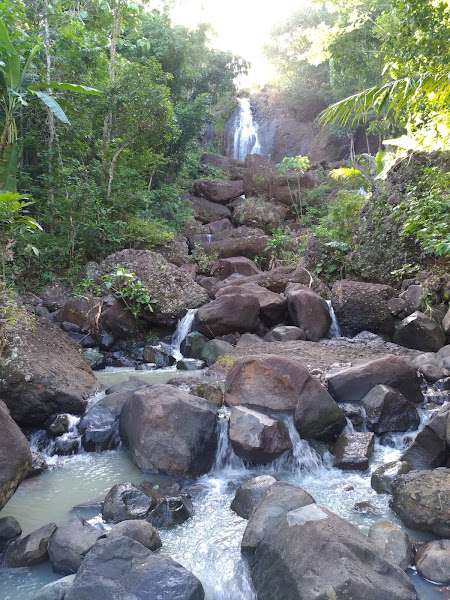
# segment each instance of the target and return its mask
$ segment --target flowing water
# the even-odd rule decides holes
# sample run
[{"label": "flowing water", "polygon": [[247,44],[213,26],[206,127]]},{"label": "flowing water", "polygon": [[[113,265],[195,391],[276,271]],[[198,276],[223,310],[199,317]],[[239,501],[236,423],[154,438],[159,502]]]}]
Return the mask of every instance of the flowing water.
[{"label": "flowing water", "polygon": [[258,126],[253,117],[249,98],[238,98],[239,106],[239,114],[234,135],[234,145],[233,158],[243,161],[248,154],[260,153],[261,149],[258,137]]},{"label": "flowing water", "polygon": [[338,322],[334,310],[332,306],[331,300],[327,301],[328,308],[332,321],[332,323],[329,330],[328,335],[329,338],[336,338],[341,337],[341,334]]},{"label": "flowing water", "polygon": [[183,356],[180,350],[181,344],[182,342],[190,332],[198,309],[188,309],[185,316],[178,321],[177,327],[172,337],[171,345],[172,351],[172,355],[177,361],[182,359]]},{"label": "flowing water", "polygon": [[[195,574],[203,583],[207,600],[256,600],[247,564],[240,554],[240,545],[246,522],[230,510],[230,505],[238,486],[249,478],[265,473],[300,486],[313,495],[317,502],[348,520],[365,533],[372,523],[383,517],[400,523],[389,507],[389,496],[376,494],[370,485],[370,472],[341,471],[332,467],[331,455],[319,447],[315,449],[298,436],[290,416],[280,415],[288,427],[294,449],[266,467],[250,467],[234,454],[227,436],[229,409],[221,409],[219,420],[219,443],[215,461],[210,473],[197,479],[184,482],[184,489],[192,495],[195,511],[194,516],[181,526],[160,532],[163,543],[160,553],[169,555]],[[91,503],[101,499],[114,484],[124,481],[140,482],[153,476],[145,476],[132,464],[125,451],[111,451],[100,453],[83,453],[68,457],[51,457],[52,470],[22,483],[13,497],[0,513],[0,517],[13,514],[20,522],[25,534],[51,521],[63,524],[77,513],[98,526],[103,527],[97,504],[87,508],[72,508],[78,504]],[[29,569],[0,569],[0,600],[31,600],[42,585],[59,577],[51,572],[49,562]],[[382,464],[397,459],[413,435],[409,434],[391,434],[388,445],[376,444],[370,471]],[[414,582],[422,600],[448,600],[450,596],[449,588],[430,585],[409,568],[408,573]],[[124,378],[130,374],[123,371],[102,373],[100,377],[105,385],[115,382],[118,375]],[[355,510],[355,504],[362,501],[370,503],[370,513],[364,514]],[[148,378],[159,376],[158,372],[142,374]],[[423,413],[421,427],[428,416]],[[412,538],[417,540],[417,532],[411,533]]]}]

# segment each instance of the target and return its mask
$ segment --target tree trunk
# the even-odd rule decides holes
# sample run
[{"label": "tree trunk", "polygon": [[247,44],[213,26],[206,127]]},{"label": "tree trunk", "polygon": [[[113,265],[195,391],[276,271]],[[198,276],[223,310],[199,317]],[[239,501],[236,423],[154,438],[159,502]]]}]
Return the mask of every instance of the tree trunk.
[{"label": "tree trunk", "polygon": [[[55,137],[55,126],[54,115],[51,109],[47,106],[47,119],[49,130],[49,136],[47,148],[48,152],[48,164],[49,186],[49,197],[50,215],[53,215],[54,196],[53,173],[53,149]],[[51,65],[50,42],[50,32],[47,14],[48,12],[48,0],[45,0],[45,13],[44,20],[46,63],[46,80],[47,84],[51,84]],[[48,87],[47,93],[52,96],[52,90]],[[53,220],[51,216],[51,224]]]},{"label": "tree trunk", "polygon": [[107,197],[110,198],[112,191],[112,184],[114,176],[114,169],[118,159],[124,150],[130,146],[138,137],[137,133],[133,138],[119,148],[114,155],[111,161],[109,171],[109,175],[108,188]]}]

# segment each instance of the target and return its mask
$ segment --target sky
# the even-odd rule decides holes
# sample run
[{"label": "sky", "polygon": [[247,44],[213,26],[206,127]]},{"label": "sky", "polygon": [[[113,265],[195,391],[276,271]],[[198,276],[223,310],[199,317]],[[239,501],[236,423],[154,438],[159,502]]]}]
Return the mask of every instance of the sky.
[{"label": "sky", "polygon": [[179,0],[178,6],[172,11],[173,22],[193,28],[200,22],[210,22],[217,32],[217,38],[212,41],[212,45],[221,50],[230,50],[234,53],[242,56],[252,63],[252,69],[248,80],[242,83],[245,87],[254,83],[261,85],[269,81],[273,73],[268,61],[263,57],[263,46],[269,41],[271,27],[278,22],[282,21],[305,4],[304,0]]}]

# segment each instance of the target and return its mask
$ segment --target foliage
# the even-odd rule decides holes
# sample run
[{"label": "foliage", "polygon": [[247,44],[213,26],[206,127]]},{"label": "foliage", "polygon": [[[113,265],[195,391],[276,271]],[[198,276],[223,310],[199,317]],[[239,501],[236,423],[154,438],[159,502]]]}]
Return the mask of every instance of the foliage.
[{"label": "foliage", "polygon": [[144,316],[146,312],[153,312],[153,305],[157,301],[151,298],[141,281],[132,273],[123,268],[117,264],[113,272],[102,276],[102,279],[106,288],[114,292],[115,295],[123,301],[126,307],[138,321]]},{"label": "foliage", "polygon": [[[301,217],[303,212],[303,206],[301,188],[301,176],[305,173],[309,166],[309,159],[305,156],[298,155],[294,157],[284,157],[281,163],[277,164],[276,166],[280,174],[284,175],[286,178],[291,198],[296,210],[297,215]],[[290,187],[289,179],[291,175],[295,175],[297,182],[297,189],[295,194]]]},{"label": "foliage", "polygon": [[220,367],[227,371],[231,369],[232,365],[233,366],[237,359],[237,357],[229,354],[224,354],[226,355],[222,355],[218,356],[217,361],[216,359],[215,365]]},{"label": "foliage", "polygon": [[7,339],[8,333],[12,332],[18,328],[25,330],[33,330],[35,325],[35,319],[34,315],[23,307],[19,302],[16,294],[6,286],[4,281],[0,283],[0,364],[2,364],[3,356],[7,343]]},{"label": "foliage", "polygon": [[372,184],[371,182],[360,170],[353,167],[348,168],[344,167],[339,168],[331,170],[329,176],[333,179],[337,181],[344,182],[348,186],[357,188],[362,189],[367,192],[370,191]]},{"label": "foliage", "polygon": [[128,247],[133,248],[151,248],[159,244],[165,244],[173,239],[173,233],[166,228],[161,222],[138,216],[132,216],[128,220],[124,234],[124,240]]},{"label": "foliage", "polygon": [[[327,214],[320,219],[320,224],[315,230],[316,235],[321,239],[327,242],[342,244],[348,244],[350,243],[354,228],[359,218],[360,211],[366,200],[358,191],[352,190],[339,190],[334,199],[330,204]],[[345,248],[340,247],[341,250]]]},{"label": "foliage", "polygon": [[180,191],[172,185],[163,184],[159,189],[151,191],[148,195],[148,199],[146,207],[148,213],[150,217],[162,223],[168,228],[176,231],[180,231],[183,225],[191,219],[194,214],[189,201],[181,198]]}]

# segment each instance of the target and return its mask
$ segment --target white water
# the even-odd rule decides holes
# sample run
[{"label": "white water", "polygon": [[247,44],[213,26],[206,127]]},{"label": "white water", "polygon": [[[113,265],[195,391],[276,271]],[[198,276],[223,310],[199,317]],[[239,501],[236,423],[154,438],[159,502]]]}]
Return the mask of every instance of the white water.
[{"label": "white water", "polygon": [[329,330],[328,335],[329,338],[334,338],[341,337],[341,335],[339,325],[334,310],[332,306],[331,300],[327,301],[328,308],[332,321],[332,323]]},{"label": "white water", "polygon": [[171,345],[172,355],[177,361],[182,359],[183,357],[180,351],[181,342],[184,340],[191,330],[194,319],[198,309],[188,309],[186,314],[183,318],[179,320],[176,330],[172,337]]},{"label": "white water", "polygon": [[248,154],[252,154],[259,153],[261,149],[258,137],[258,124],[254,121],[251,109],[249,98],[241,98],[238,99],[240,111],[239,114],[239,121],[235,130],[234,137],[234,147],[233,158],[243,161]]}]

